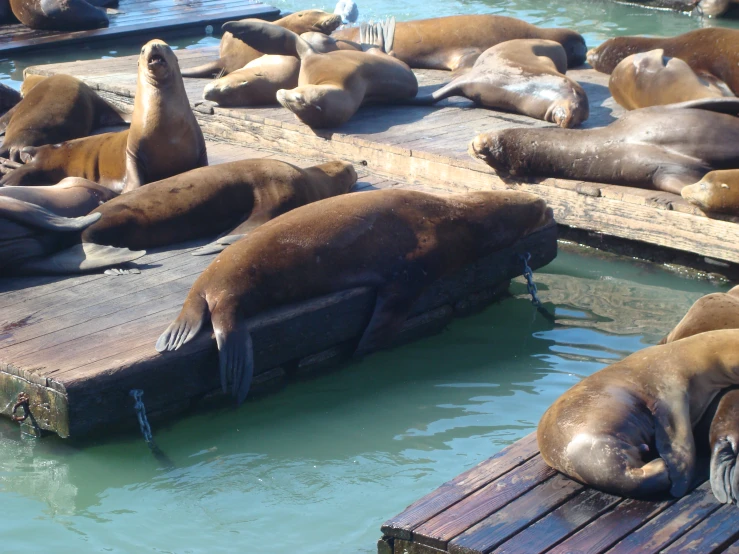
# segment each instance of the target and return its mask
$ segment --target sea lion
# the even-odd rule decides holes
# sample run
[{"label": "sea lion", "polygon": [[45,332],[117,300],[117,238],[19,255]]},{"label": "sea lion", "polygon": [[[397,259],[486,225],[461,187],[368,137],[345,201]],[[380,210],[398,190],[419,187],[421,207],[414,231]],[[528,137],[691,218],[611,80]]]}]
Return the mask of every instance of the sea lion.
[{"label": "sea lion", "polygon": [[378,288],[374,312],[356,350],[357,355],[386,346],[402,325],[415,301],[430,284],[440,277],[505,247],[552,221],[552,214],[542,199],[530,194],[511,191],[487,191],[443,197],[416,191],[387,189],[357,194],[342,195],[302,206],[266,223],[251,233],[248,239],[237,242],[220,254],[194,283],[179,315],[155,343],[158,351],[175,350],[195,336],[210,318],[219,348],[221,382],[225,392],[228,383],[240,403],[246,396],[253,376],[253,356],[248,318],[268,309],[355,287],[368,286]]},{"label": "sea lion", "polygon": [[33,29],[59,31],[73,31],[99,28],[108,26],[109,22],[108,16],[104,7],[118,5],[118,0],[10,0],[10,4],[14,14],[21,23]]},{"label": "sea lion", "polygon": [[723,15],[731,8],[739,4],[739,0],[701,0],[694,9],[694,12],[700,15],[712,17],[719,17]]},{"label": "sea lion", "polygon": [[265,53],[296,56],[301,59],[298,87],[290,90],[280,89],[276,95],[278,102],[291,111],[303,122],[312,127],[328,127],[337,126],[349,120],[363,102],[411,98],[416,95],[418,88],[416,77],[406,64],[385,53],[384,49],[391,50],[390,46],[385,43],[384,36],[391,36],[394,20],[389,23],[387,33],[379,26],[362,26],[368,36],[359,40],[368,51],[340,50],[321,54],[299,36],[281,27],[255,20],[225,23],[223,29]]},{"label": "sea lion", "polygon": [[513,128],[478,135],[470,144],[469,154],[484,161],[499,173],[524,176],[552,177],[648,188],[679,194],[684,186],[694,183],[713,169],[739,167],[739,152],[734,146],[739,138],[739,119],[732,114],[739,112],[739,98],[718,98],[641,109],[628,112],[618,120],[605,127],[582,130],[551,128]]},{"label": "sea lion", "polygon": [[21,93],[7,85],[0,83],[0,112],[6,112],[11,109],[21,101]]},{"label": "sea lion", "polygon": [[542,417],[537,430],[537,438],[542,457],[553,468],[587,485],[621,496],[643,496],[669,490],[674,497],[684,496],[693,478],[696,453],[693,429],[721,389],[739,384],[739,329],[706,332],[668,344],[646,348],[584,379],[558,398]]},{"label": "sea lion", "polygon": [[49,77],[44,75],[32,74],[27,73],[27,68],[23,73],[23,80],[21,84],[20,91],[22,97],[24,97],[29,93],[31,89],[44,80],[48,79]]},{"label": "sea lion", "polygon": [[[276,93],[281,89],[292,89],[298,86],[300,67],[300,61],[296,56],[264,55],[246,64],[244,68],[235,71],[213,81],[204,87],[203,98],[217,103],[222,106],[238,107],[277,104]],[[361,51],[361,45],[344,41],[338,41],[327,35],[315,32],[299,35],[312,45],[316,51],[323,53],[342,49]]]},{"label": "sea lion", "polygon": [[724,213],[739,216],[739,170],[735,169],[712,171],[703,176],[699,182],[685,187],[681,190],[681,194],[685,200],[707,212]]},{"label": "sea lion", "polygon": [[578,125],[589,116],[589,105],[586,93],[578,83],[565,76],[567,60],[564,48],[557,42],[540,39],[514,39],[489,48],[479,56],[470,70],[428,96],[416,97],[414,104],[432,104],[450,96],[463,96],[484,107],[501,109],[551,122],[566,128]]},{"label": "sea lion", "polygon": [[102,214],[102,218],[82,232],[82,242],[122,247],[138,250],[173,244],[226,231],[229,235],[209,246],[205,253],[218,252],[272,218],[304,204],[348,192],[358,178],[351,164],[339,161],[334,161],[303,169],[281,161],[266,159],[251,159],[195,169],[146,186],[105,203],[92,212]]},{"label": "sea lion", "polygon": [[[21,157],[27,164],[3,176],[0,185],[9,186],[51,184],[70,176],[82,177],[106,186],[117,192],[131,191],[146,183],[163,179],[207,164],[206,147],[202,132],[190,107],[175,55],[167,44],[159,40],[152,40],[143,47],[139,58],[137,87],[130,129],[115,133],[108,133],[40,147],[26,147],[21,150]],[[32,89],[30,94],[44,82]]]},{"label": "sea lion", "polygon": [[739,329],[739,285],[725,293],[714,293],[703,296],[697,300],[678,324],[659,344],[667,344],[702,332],[726,329]]},{"label": "sea lion", "polygon": [[35,187],[6,187],[0,188],[0,197],[7,197],[37,205],[59,216],[71,218],[79,217],[88,214],[101,205],[115,198],[119,195],[108,188],[88,180],[76,177],[70,177],[62,180],[58,185]]},{"label": "sea lion", "polygon": [[[231,33],[225,32],[221,39],[219,54],[219,59],[193,68],[182,70],[183,77],[190,77],[211,78],[215,76],[222,76],[243,68],[250,62],[263,55],[263,52],[256,50],[242,41],[236,38]],[[299,35],[311,31],[330,35],[341,23],[341,16],[325,12],[321,10],[303,10],[288,15],[272,23],[283,27]],[[260,21],[258,20],[246,19],[241,21]]]},{"label": "sea lion", "polygon": [[[550,29],[540,28],[518,19],[503,16],[487,15],[461,15],[402,22],[397,23],[393,50],[396,57],[413,68],[455,70],[472,67],[477,58],[486,50],[500,43],[515,39],[539,39],[552,40],[561,44],[567,53],[568,67],[577,67],[585,62],[586,47],[584,39],[580,34],[568,29]],[[333,37],[359,42],[360,30],[356,26],[335,31]]]},{"label": "sea lion", "polygon": [[14,161],[20,161],[20,150],[27,146],[38,146],[57,143],[90,135],[95,128],[107,125],[124,124],[124,119],[113,107],[108,104],[91,88],[80,80],[68,75],[55,75],[39,81],[11,111],[0,118],[0,130],[5,129],[5,138],[0,149],[0,156],[9,158]]},{"label": "sea lion", "polygon": [[609,82],[609,89],[615,101],[626,109],[630,110],[658,105],[662,105],[706,98],[730,97],[734,96],[725,84],[708,74],[697,75],[686,62],[678,58],[665,57],[663,49],[656,49],[651,51],[628,56],[618,64],[611,74]]},{"label": "sea lion", "polygon": [[587,55],[588,62],[598,71],[610,74],[623,59],[633,54],[659,49],[663,50],[665,56],[682,59],[698,74],[708,73],[723,81],[735,95],[739,92],[739,30],[724,28],[713,27],[694,30],[674,37],[666,38],[652,38],[633,36],[616,37],[605,41],[598,47],[589,51]]}]

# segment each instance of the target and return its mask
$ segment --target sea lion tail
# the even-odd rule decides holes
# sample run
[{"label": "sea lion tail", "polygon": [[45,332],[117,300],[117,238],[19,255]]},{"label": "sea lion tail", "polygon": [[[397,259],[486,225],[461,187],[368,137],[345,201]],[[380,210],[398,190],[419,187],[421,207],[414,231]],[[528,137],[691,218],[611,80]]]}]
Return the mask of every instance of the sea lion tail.
[{"label": "sea lion tail", "polygon": [[237,312],[233,309],[215,309],[211,317],[219,352],[219,366],[221,382],[223,392],[227,393],[228,383],[231,382],[231,393],[240,405],[247,396],[253,379],[254,369],[253,342],[248,327],[243,319],[237,321]]},{"label": "sea lion tail", "polygon": [[266,54],[296,56],[302,60],[316,52],[310,44],[295,33],[282,27],[266,22],[253,19],[227,22],[222,27],[223,32],[229,32],[237,38],[253,48]]},{"label": "sea lion tail", "polygon": [[132,251],[128,249],[89,243],[78,243],[71,247],[46,257],[33,260],[21,266],[20,271],[27,273],[62,274],[78,273],[107,267],[132,261],[145,255],[146,251]]},{"label": "sea lion tail", "polygon": [[378,48],[382,51],[389,54],[392,50],[394,41],[395,27],[395,18],[391,17],[379,23],[369,22],[364,22],[360,24],[360,33],[359,42],[363,51],[367,51],[373,48]]},{"label": "sea lion tail", "polygon": [[223,60],[219,58],[220,59],[191,68],[183,69],[181,72],[182,77],[195,78],[212,78],[222,73],[225,69]]},{"label": "sea lion tail", "polygon": [[155,347],[158,352],[171,351],[179,349],[182,345],[193,339],[197,334],[208,317],[208,306],[204,298],[199,294],[191,291],[184,303],[181,311],[177,318],[172,322],[162,334],[157,341]]},{"label": "sea lion tail", "polygon": [[22,224],[47,231],[57,231],[61,232],[82,231],[97,221],[103,215],[98,212],[75,218],[69,218],[58,215],[37,205],[7,196],[0,196],[0,217]]}]

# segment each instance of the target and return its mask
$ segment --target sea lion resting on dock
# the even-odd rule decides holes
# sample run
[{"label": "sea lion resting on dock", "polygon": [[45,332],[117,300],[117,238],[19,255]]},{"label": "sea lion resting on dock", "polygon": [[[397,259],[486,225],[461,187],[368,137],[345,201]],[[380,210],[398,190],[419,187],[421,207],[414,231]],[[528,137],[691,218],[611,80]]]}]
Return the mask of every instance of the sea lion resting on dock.
[{"label": "sea lion resting on dock", "polygon": [[[209,78],[226,75],[242,68],[264,54],[236,38],[231,33],[225,32],[221,39],[219,54],[219,59],[194,68],[184,69],[182,73],[183,77]],[[325,12],[321,10],[303,10],[288,15],[272,23],[287,29],[299,35],[308,32],[316,32],[328,35],[341,25],[341,16]],[[245,19],[241,21],[261,21],[259,20]]]},{"label": "sea lion resting on dock", "polygon": [[[175,55],[167,44],[159,40],[152,40],[143,47],[139,58],[137,86],[130,130],[108,133],[40,147],[26,147],[21,150],[21,157],[26,163],[3,177],[0,186],[41,185],[55,183],[68,176],[82,177],[108,187],[117,192],[131,191],[147,183],[207,165],[206,147],[202,132],[190,107]],[[31,95],[43,82],[30,91]]]},{"label": "sea lion resting on dock", "polygon": [[662,48],[665,56],[682,59],[698,74],[708,73],[724,82],[734,94],[739,94],[739,30],[723,28],[703,28],[670,38],[651,38],[635,36],[618,37],[607,40],[596,48],[589,51],[587,55],[588,62],[598,71],[610,74],[623,59],[633,54]]},{"label": "sea lion resting on dock", "polygon": [[[585,62],[586,47],[584,39],[580,34],[568,29],[552,29],[540,28],[518,19],[494,15],[458,15],[454,16],[417,20],[397,23],[393,49],[395,56],[413,68],[452,70],[470,68],[484,51],[498,44],[515,39],[539,39],[552,40],[561,44],[567,53],[568,67],[577,67]],[[360,29],[354,26],[336,31],[332,34],[336,38],[359,42]]]},{"label": "sea lion resting on dock", "polygon": [[33,29],[59,31],[74,31],[106,27],[110,23],[104,6],[118,6],[118,0],[10,0],[10,4],[14,14],[23,24]]},{"label": "sea lion resting on dock", "polygon": [[118,197],[102,205],[93,212],[102,214],[102,218],[82,233],[82,242],[138,249],[145,249],[173,244],[224,232],[229,234],[197,253],[204,254],[218,252],[271,219],[299,206],[332,196],[347,193],[358,179],[352,164],[334,161],[303,169],[281,161],[266,159],[251,159],[195,169],[146,186]]},{"label": "sea lion resting on dock", "polygon": [[341,195],[295,209],[265,224],[220,254],[194,283],[179,315],[155,343],[158,351],[175,350],[196,336],[208,319],[212,322],[219,350],[221,381],[224,391],[229,383],[239,402],[247,396],[254,368],[249,318],[269,309],[356,287],[368,286],[377,288],[377,298],[373,314],[356,350],[357,356],[386,346],[400,329],[417,298],[438,278],[508,246],[552,221],[552,213],[544,201],[531,194],[511,191],[479,192],[444,197],[410,190],[380,190],[358,194]]},{"label": "sea lion resting on dock", "polygon": [[641,109],[629,112],[607,127],[582,130],[550,128],[513,128],[479,135],[470,143],[469,154],[484,161],[499,173],[517,176],[552,177],[648,188],[680,194],[683,187],[696,182],[711,170],[739,167],[739,153],[735,146],[739,140],[739,119],[732,114],[739,112],[739,98],[717,98]]},{"label": "sea lion resting on dock", "polygon": [[42,78],[39,82],[32,81],[35,86],[26,92],[23,99],[0,119],[0,131],[4,131],[5,137],[0,150],[0,156],[7,157],[16,162],[20,161],[20,150],[27,146],[42,146],[89,136],[95,128],[107,125],[124,124],[124,118],[91,88],[80,80],[68,75],[56,75]]},{"label": "sea lion resting on dock", "polygon": [[428,96],[416,97],[413,104],[432,104],[452,96],[463,96],[484,107],[501,109],[555,123],[564,128],[577,126],[589,117],[589,105],[586,93],[578,83],[565,76],[567,60],[564,48],[557,42],[539,39],[513,39],[490,48],[479,56],[470,70]]},{"label": "sea lion resting on dock", "polygon": [[41,187],[10,187],[0,188],[0,271],[9,271],[19,273],[73,273],[105,267],[133,260],[144,255],[144,252],[133,252],[127,249],[95,245],[80,245],[80,232],[100,218],[99,214],[86,215],[101,204],[115,197],[116,193],[102,186],[80,178],[67,178],[57,185]]},{"label": "sea lion resting on dock", "polygon": [[612,72],[609,82],[609,89],[615,101],[628,110],[708,98],[730,97],[734,96],[725,84],[711,75],[704,73],[697,75],[686,62],[678,58],[665,57],[663,49],[656,49],[651,51],[632,55],[622,60]]},{"label": "sea lion resting on dock", "polygon": [[548,465],[581,482],[613,494],[628,496],[644,496],[669,490],[674,497],[685,495],[693,477],[696,458],[696,446],[693,431],[720,390],[739,384],[739,329],[706,332],[671,343],[641,350],[584,379],[558,398],[542,417],[537,430],[537,439],[542,456]]},{"label": "sea lion resting on dock", "polygon": [[685,200],[707,212],[722,213],[739,216],[739,169],[731,169],[730,170],[712,171],[707,174],[698,182],[683,188],[681,194]]},{"label": "sea lion resting on dock", "polygon": [[337,126],[349,120],[365,101],[395,100],[414,97],[418,89],[416,77],[406,64],[385,53],[384,49],[391,50],[391,46],[385,44],[385,37],[392,37],[394,20],[387,25],[387,33],[376,34],[380,27],[362,26],[368,36],[361,41],[368,51],[339,50],[322,54],[309,43],[297,35],[283,28],[267,23],[254,20],[224,23],[223,29],[267,54],[299,56],[301,62],[298,87],[291,90],[281,89],[275,94],[279,103],[291,111],[303,122],[312,127],[326,127]]}]

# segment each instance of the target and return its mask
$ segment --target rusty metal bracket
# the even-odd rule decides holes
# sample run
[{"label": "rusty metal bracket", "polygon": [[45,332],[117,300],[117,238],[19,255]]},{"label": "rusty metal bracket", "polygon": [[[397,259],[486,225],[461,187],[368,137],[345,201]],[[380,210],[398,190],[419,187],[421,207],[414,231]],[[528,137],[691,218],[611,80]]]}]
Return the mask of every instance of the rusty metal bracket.
[{"label": "rusty metal bracket", "polygon": [[[21,391],[18,395],[17,400],[12,410],[11,417],[12,421],[20,423],[25,421],[31,414],[29,406],[30,399],[27,393]],[[16,415],[19,408],[23,407],[23,415],[21,416]]]}]

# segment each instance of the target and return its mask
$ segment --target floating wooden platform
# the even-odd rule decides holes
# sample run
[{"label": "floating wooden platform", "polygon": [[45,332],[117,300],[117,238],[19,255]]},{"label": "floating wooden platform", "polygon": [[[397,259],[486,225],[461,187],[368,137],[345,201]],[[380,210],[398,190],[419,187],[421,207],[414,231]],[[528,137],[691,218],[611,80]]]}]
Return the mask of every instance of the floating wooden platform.
[{"label": "floating wooden platform", "polygon": [[[571,227],[676,250],[735,264],[739,263],[739,225],[728,220],[707,218],[700,210],[673,194],[619,186],[551,179],[525,183],[501,180],[487,165],[467,155],[468,143],[477,133],[516,126],[540,127],[548,124],[523,116],[476,108],[464,99],[446,100],[439,107],[365,106],[349,122],[337,129],[315,131],[298,121],[293,114],[279,106],[247,109],[221,108],[201,100],[205,79],[186,79],[186,88],[206,136],[213,139],[241,143],[302,156],[336,156],[365,166],[373,173],[406,182],[430,185],[451,190],[521,188],[538,194],[552,206],[558,223]],[[135,89],[136,57],[122,57],[111,60],[65,63],[27,68],[29,72],[39,74],[67,73],[82,78],[118,107],[131,109]],[[584,127],[604,126],[615,120],[623,111],[608,95],[607,76],[590,69],[572,70],[569,75],[581,82],[591,101],[591,116]],[[177,52],[181,67],[195,66],[216,57],[216,48],[203,48]],[[416,71],[422,90],[428,91],[449,79],[450,73],[439,71]]]},{"label": "floating wooden platform", "polygon": [[654,501],[627,499],[604,493],[582,485],[549,468],[539,454],[534,432],[479,465],[453,479],[419,500],[381,526],[384,537],[378,542],[378,554],[503,554],[575,553],[579,554],[678,553],[739,553],[739,507],[717,503],[703,473],[697,478],[691,493],[680,499],[666,498]]},{"label": "floating wooden platform", "polygon": [[168,34],[185,30],[204,33],[206,26],[210,25],[217,30],[224,22],[247,18],[276,19],[279,14],[279,9],[249,0],[120,0],[117,12],[109,15],[110,25],[106,28],[72,32],[33,30],[19,23],[0,26],[0,56],[18,52],[57,45],[84,42],[88,44],[96,41],[136,36],[144,42],[153,38],[163,38]]},{"label": "floating wooden platform", "polygon": [[[0,413],[8,417],[20,392],[29,394],[31,412],[40,428],[73,438],[136,425],[130,389],[144,389],[146,406],[151,417],[178,413],[219,389],[215,340],[207,331],[176,352],[160,354],[153,347],[159,335],[178,314],[191,285],[215,256],[190,256],[194,247],[210,241],[206,240],[151,252],[136,262],[141,274],[114,276],[98,274],[70,277],[0,278]],[[348,358],[370,317],[375,297],[374,290],[360,287],[260,315],[252,323],[255,357],[255,390],[280,384],[291,372],[303,374]],[[508,248],[440,281],[420,298],[398,341],[404,342],[442,330],[454,317],[486,306],[506,292],[510,279],[522,274],[524,266],[519,256],[529,251],[534,270],[550,262],[557,254],[555,223]],[[211,164],[255,157],[272,157],[307,167],[317,162],[235,146],[209,142],[208,149]],[[358,191],[389,187],[407,187],[443,193],[427,187],[412,186],[373,175],[360,166]]]}]

